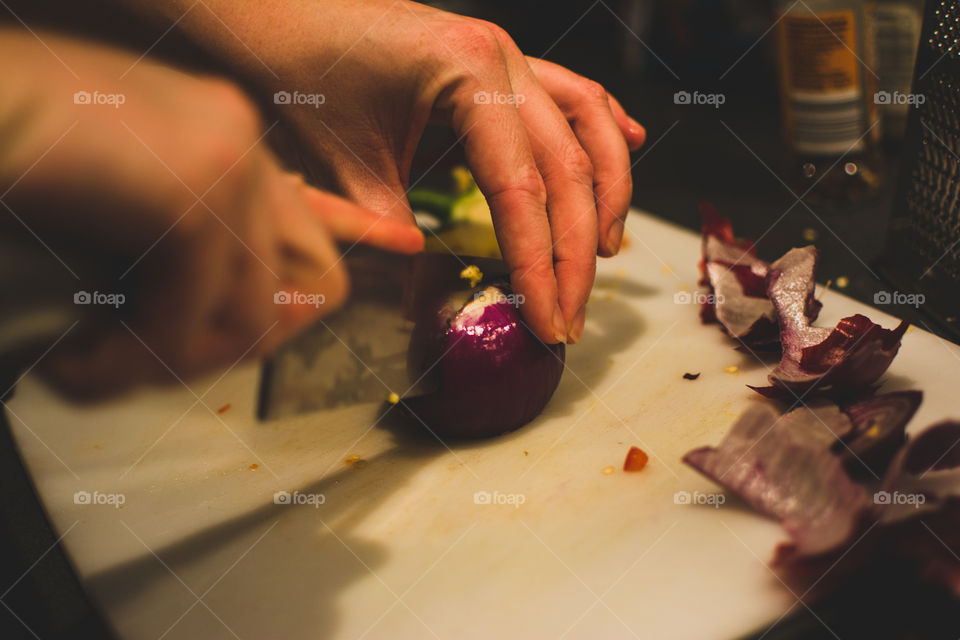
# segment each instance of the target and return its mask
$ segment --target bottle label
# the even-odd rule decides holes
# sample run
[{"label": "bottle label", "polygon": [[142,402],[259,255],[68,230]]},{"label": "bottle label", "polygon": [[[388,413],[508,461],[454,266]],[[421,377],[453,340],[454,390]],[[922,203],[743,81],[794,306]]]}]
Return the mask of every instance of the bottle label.
[{"label": "bottle label", "polygon": [[785,14],[778,25],[783,103],[787,139],[797,152],[822,155],[840,154],[864,149],[865,115],[856,16],[852,10],[813,14],[808,11]]}]

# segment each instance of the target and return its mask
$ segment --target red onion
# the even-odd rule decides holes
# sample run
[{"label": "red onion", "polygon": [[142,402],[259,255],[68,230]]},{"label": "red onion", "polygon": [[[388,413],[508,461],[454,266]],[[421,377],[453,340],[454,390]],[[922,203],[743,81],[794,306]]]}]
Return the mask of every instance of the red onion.
[{"label": "red onion", "polygon": [[[731,221],[721,215],[708,203],[701,203],[703,218],[702,257],[700,264],[701,276],[700,285],[708,287],[712,296],[706,298],[701,308],[701,320],[705,323],[719,323],[727,334],[752,349],[775,347],[780,340],[776,310],[767,293],[767,279],[770,271],[781,268],[784,257],[771,265],[758,258],[752,242],[736,240]],[[822,305],[812,297],[812,289],[802,310],[810,322],[816,319]]]},{"label": "red onion", "polygon": [[430,392],[401,400],[400,405],[418,422],[437,435],[472,438],[493,436],[517,429],[537,416],[546,405],[559,383],[564,368],[565,344],[546,345],[524,325],[512,288],[505,280],[455,292],[419,310],[408,354],[408,370],[419,388],[429,388]]},{"label": "red onion", "polygon": [[906,441],[905,428],[921,403],[923,394],[919,391],[900,391],[877,395],[870,395],[842,408],[849,417],[853,426],[850,432],[841,436],[842,442],[834,446],[833,450],[843,458],[848,473],[855,479],[881,477],[893,458]]}]

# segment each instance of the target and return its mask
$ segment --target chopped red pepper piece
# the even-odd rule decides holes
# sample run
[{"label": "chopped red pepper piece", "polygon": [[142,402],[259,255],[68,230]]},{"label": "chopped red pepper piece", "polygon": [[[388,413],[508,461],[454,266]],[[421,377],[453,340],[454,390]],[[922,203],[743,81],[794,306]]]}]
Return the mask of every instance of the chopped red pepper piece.
[{"label": "chopped red pepper piece", "polygon": [[647,454],[643,450],[633,445],[629,450],[625,459],[623,467],[623,470],[628,472],[639,471],[645,467],[649,459]]}]

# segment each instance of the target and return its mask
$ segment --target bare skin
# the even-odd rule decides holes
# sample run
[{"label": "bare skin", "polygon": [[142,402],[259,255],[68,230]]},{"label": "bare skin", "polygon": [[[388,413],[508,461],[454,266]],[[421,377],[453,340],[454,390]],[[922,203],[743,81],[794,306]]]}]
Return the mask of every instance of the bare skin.
[{"label": "bare skin", "polygon": [[197,7],[189,0],[158,3],[148,0],[123,0],[164,25],[173,23],[231,66],[268,100],[277,92],[323,94],[324,104],[282,104],[275,109],[288,126],[311,173],[359,204],[398,220],[412,220],[405,194],[412,157],[428,120],[442,118],[462,139],[470,167],[491,206],[498,238],[517,291],[527,299],[522,312],[532,330],[546,342],[578,342],[583,330],[586,303],[594,279],[597,254],[608,256],[618,253],[632,190],[628,152],[642,145],[646,133],[601,86],[558,65],[524,56],[504,30],[490,23],[456,15],[404,0],[326,0],[317,3],[294,0],[209,0]]},{"label": "bare skin", "polygon": [[[262,141],[264,129],[254,104],[235,86],[221,79],[193,76],[107,48],[41,32],[42,42],[24,30],[1,29],[0,61],[20,61],[13,65],[0,64],[0,138],[5,142],[0,158],[0,188],[5,206],[0,212],[0,232],[33,240],[24,230],[28,227],[52,246],[83,247],[89,255],[120,265],[115,279],[130,266],[139,283],[127,330],[118,322],[80,350],[56,349],[43,363],[47,374],[61,389],[78,396],[103,395],[144,381],[168,380],[231,364],[242,356],[267,353],[312,320],[342,304],[349,285],[335,242],[363,242],[408,254],[422,250],[423,238],[417,229],[307,186],[300,177],[284,171]],[[75,103],[74,92],[97,91],[100,96],[122,96],[122,105]],[[273,304],[276,291],[298,291],[323,304]],[[73,73],[49,52],[55,50]]]}]

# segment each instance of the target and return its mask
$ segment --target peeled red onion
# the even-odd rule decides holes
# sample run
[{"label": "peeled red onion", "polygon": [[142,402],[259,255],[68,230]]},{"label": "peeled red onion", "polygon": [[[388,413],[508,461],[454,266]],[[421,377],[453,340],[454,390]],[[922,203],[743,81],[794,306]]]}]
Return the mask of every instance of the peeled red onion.
[{"label": "peeled red onion", "polygon": [[399,404],[418,422],[437,435],[472,438],[493,436],[517,429],[540,414],[558,385],[564,368],[565,344],[548,345],[539,340],[524,324],[512,289],[505,280],[454,292],[418,311],[408,354],[408,368],[413,380],[419,381],[417,387],[431,389],[427,393],[402,399]]}]

